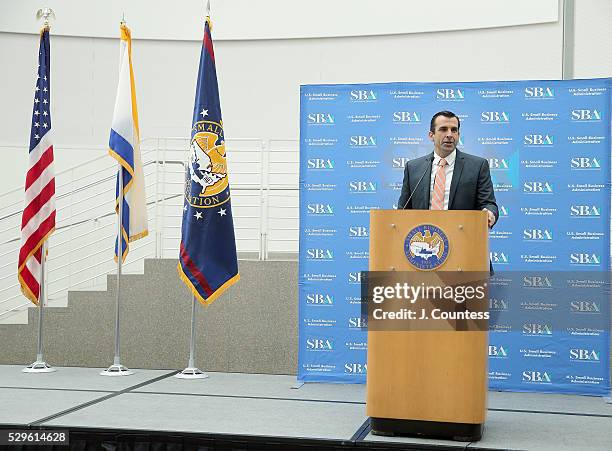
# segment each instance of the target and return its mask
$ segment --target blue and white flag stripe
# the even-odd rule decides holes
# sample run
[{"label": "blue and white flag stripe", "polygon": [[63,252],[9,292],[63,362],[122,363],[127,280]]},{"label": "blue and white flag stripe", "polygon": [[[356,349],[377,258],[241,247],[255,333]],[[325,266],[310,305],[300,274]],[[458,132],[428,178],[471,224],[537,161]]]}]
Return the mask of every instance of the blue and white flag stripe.
[{"label": "blue and white flag stripe", "polygon": [[119,186],[119,174],[117,175],[116,192],[116,210],[118,214],[120,188],[123,191],[121,253],[119,249],[119,242],[115,242],[115,259],[120,252],[124,261],[129,250],[129,243],[148,235],[146,202],[144,186],[144,177],[139,145],[139,137],[138,118],[134,77],[131,56],[131,37],[130,30],[122,23],[121,28],[119,79],[109,142],[109,154],[118,161],[122,171],[122,187]]}]

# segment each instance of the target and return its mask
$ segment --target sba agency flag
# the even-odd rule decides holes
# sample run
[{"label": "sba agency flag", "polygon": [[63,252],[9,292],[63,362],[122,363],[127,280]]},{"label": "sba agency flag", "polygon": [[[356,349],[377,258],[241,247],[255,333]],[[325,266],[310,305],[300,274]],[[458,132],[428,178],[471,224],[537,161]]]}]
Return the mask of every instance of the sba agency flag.
[{"label": "sba agency flag", "polygon": [[210,304],[228,288],[239,280],[235,240],[232,217],[224,136],[216,74],[215,60],[209,19],[207,19],[201,53],[193,116],[189,156],[185,173],[185,196],[182,223],[182,234],[178,269],[179,275],[200,302]]},{"label": "sba agency flag", "polygon": [[[109,154],[119,162],[122,175],[121,188],[119,174],[117,175],[116,196],[116,210],[119,215],[119,189],[123,190],[122,216],[121,220],[122,226],[121,247],[122,260],[124,261],[129,250],[128,243],[148,235],[147,222],[147,215],[143,171],[139,145],[139,138],[138,117],[134,77],[131,56],[132,51],[130,30],[125,24],[121,24],[119,79],[109,142]],[[115,260],[119,253],[118,248],[119,236],[115,246]]]}]

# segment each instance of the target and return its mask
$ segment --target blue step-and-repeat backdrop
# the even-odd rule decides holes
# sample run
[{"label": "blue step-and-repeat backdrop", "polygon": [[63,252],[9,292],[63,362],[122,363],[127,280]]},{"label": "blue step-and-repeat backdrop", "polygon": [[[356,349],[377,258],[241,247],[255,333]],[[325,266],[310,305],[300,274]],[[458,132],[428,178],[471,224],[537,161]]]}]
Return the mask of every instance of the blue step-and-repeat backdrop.
[{"label": "blue step-and-repeat backdrop", "polygon": [[501,217],[490,234],[491,258],[498,280],[491,285],[489,348],[489,384],[492,389],[605,395],[610,389],[609,281],[607,276],[610,265],[610,120],[612,79],[585,80],[455,83],[393,83],[354,85],[309,85],[301,87],[300,182],[299,340],[299,379],[306,382],[365,382],[367,371],[367,334],[361,314],[360,277],[368,267],[370,209],[396,209],[406,161],[433,152],[427,133],[432,115],[441,110],[453,110],[461,119],[460,150],[488,158]]}]

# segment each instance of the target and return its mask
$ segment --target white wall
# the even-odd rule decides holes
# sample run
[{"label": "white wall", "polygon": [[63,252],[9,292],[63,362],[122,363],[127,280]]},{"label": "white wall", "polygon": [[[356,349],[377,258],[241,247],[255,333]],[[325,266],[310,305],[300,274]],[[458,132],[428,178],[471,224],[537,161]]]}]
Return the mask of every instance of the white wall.
[{"label": "white wall", "polygon": [[612,77],[612,2],[608,0],[575,0],[574,78],[585,78]]},{"label": "white wall", "polygon": [[[484,28],[555,22],[558,18],[558,0],[513,0],[511,9],[506,0],[464,0],[460,4],[455,0],[438,0],[434,2],[425,0],[311,0],[307,1],[265,0],[211,0],[211,14],[215,23],[215,40],[281,39],[400,34]],[[162,0],[88,0],[46,0],[44,4],[37,0],[20,0],[0,5],[0,30],[8,32],[30,33],[39,26],[34,13],[43,6],[52,8],[58,16],[53,29],[56,34],[66,36],[116,38],[117,24],[122,17],[137,30],[140,39],[183,40],[200,40],[202,36],[200,28],[202,19],[205,15],[205,0],[181,0],[172,4]]]}]

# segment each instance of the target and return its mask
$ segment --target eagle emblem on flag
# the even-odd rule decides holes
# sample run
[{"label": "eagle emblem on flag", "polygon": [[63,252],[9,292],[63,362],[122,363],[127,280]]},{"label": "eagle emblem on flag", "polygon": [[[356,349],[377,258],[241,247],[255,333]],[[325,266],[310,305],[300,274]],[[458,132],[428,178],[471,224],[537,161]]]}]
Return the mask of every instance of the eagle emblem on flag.
[{"label": "eagle emblem on flag", "polygon": [[[191,181],[195,182],[195,186],[200,188],[201,192],[195,195],[202,196],[213,196],[222,192],[228,187],[227,168],[225,148],[225,143],[219,135],[211,131],[196,132],[191,141],[190,149],[189,168],[189,174]],[[200,126],[204,128],[220,128],[218,124],[207,124],[204,122],[198,122],[196,128]],[[191,196],[194,185],[190,183],[185,183],[190,192],[187,194],[188,200]]]}]

